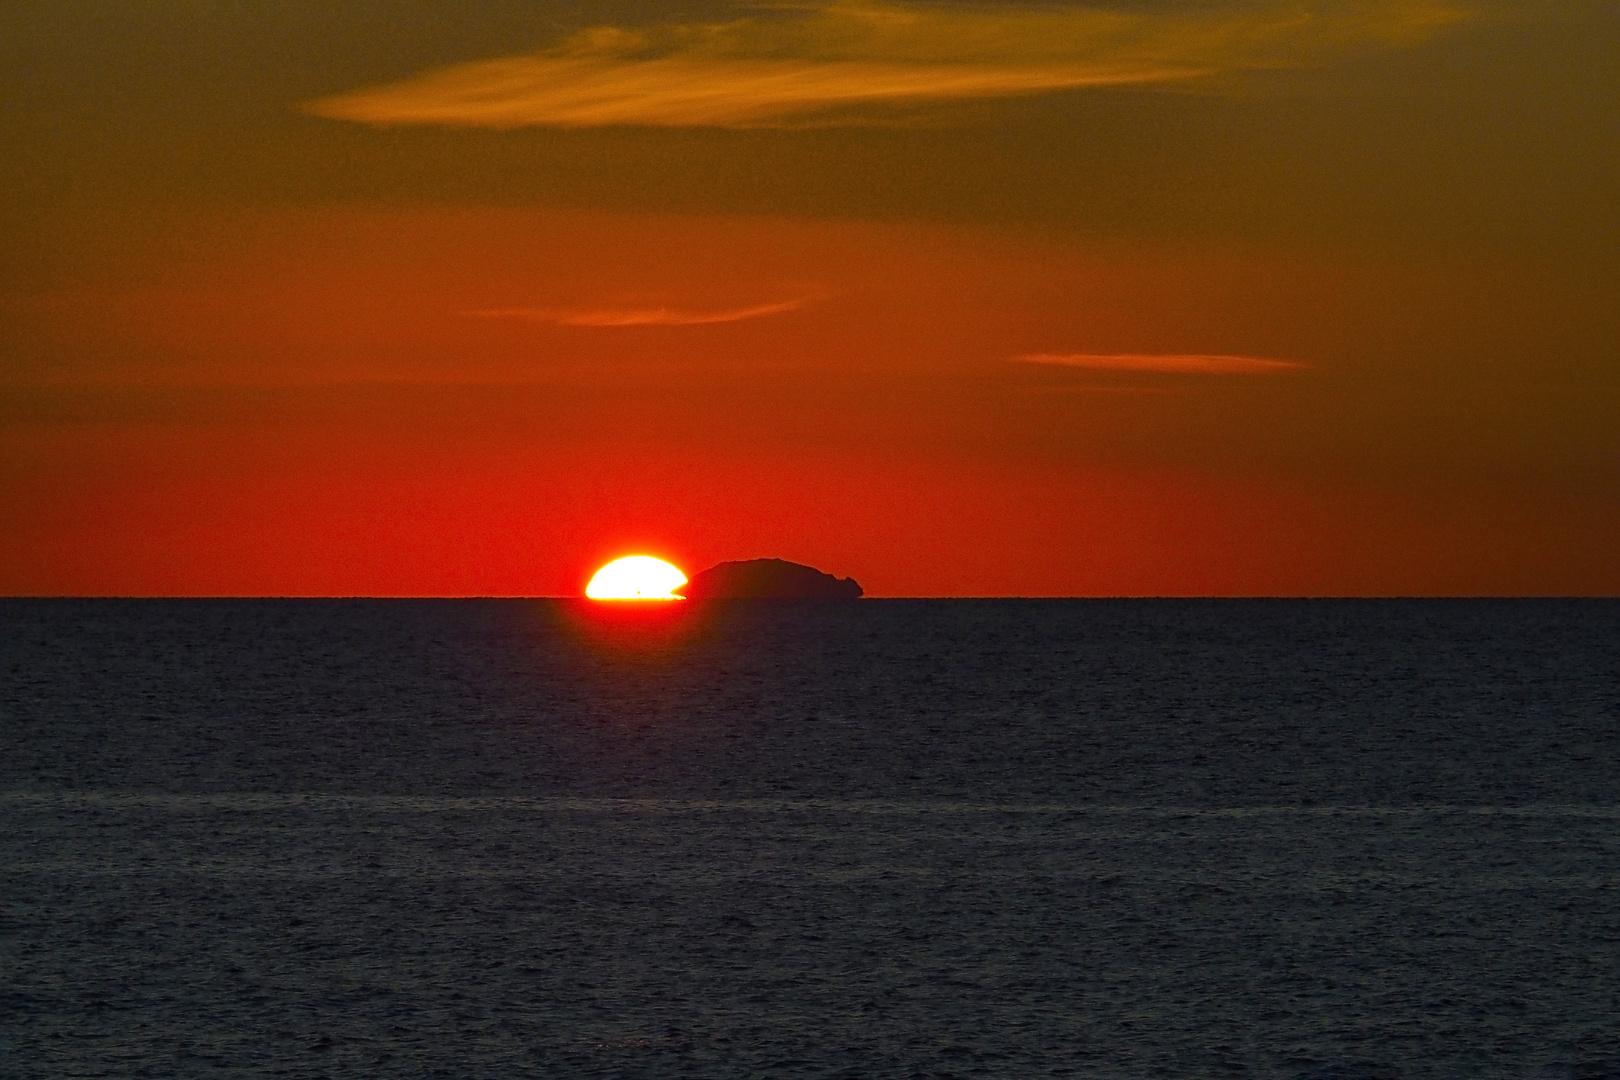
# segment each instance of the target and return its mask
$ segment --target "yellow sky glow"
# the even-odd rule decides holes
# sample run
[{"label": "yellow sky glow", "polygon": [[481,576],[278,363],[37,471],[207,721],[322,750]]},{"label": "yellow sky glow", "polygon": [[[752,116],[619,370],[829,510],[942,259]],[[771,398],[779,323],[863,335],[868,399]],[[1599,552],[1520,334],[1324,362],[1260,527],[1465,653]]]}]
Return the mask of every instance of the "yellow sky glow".
[{"label": "yellow sky glow", "polygon": [[853,119],[826,115],[851,107],[1014,96],[1086,87],[1181,83],[1249,71],[1322,65],[1362,49],[1409,46],[1429,39],[1467,20],[1467,10],[1442,0],[1364,0],[1358,3],[1257,4],[1219,12],[1125,13],[1093,8],[1038,8],[973,5],[947,7],[846,1],[784,9],[727,23],[632,30],[603,26],[577,34],[555,50],[448,66],[397,82],[319,99],[305,106],[319,116],[378,125],[421,124],[505,129],[530,126],[760,127]]}]

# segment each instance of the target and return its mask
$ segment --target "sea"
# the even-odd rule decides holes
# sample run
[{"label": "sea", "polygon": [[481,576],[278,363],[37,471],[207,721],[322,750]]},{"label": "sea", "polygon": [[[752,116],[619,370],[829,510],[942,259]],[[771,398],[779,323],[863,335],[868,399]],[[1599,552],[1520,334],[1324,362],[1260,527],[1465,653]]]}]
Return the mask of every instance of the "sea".
[{"label": "sea", "polygon": [[1609,600],[1008,600],[714,601],[626,606],[563,600],[10,600],[0,601],[0,1077],[577,1078],[1165,1078],[1614,1080],[1620,1077],[1620,602]]}]

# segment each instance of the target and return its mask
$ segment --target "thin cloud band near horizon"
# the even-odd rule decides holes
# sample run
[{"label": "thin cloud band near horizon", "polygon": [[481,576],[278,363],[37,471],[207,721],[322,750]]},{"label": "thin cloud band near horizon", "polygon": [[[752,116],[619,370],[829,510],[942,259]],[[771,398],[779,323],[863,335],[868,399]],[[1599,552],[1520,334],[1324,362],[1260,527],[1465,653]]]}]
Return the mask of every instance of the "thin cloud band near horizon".
[{"label": "thin cloud band near horizon", "polygon": [[641,126],[738,128],[856,123],[860,108],[1027,95],[1090,87],[1189,84],[1219,76],[1320,66],[1363,51],[1417,45],[1468,21],[1472,12],[1450,0],[1236,0],[1227,10],[1125,11],[1089,7],[890,3],[879,0],[833,0],[753,9],[748,17],[715,24],[591,28],[550,50],[452,65],[386,84],[306,102],[305,111],[327,118],[377,125],[433,125],[483,128]]},{"label": "thin cloud band near horizon", "polygon": [[1147,354],[1033,353],[1011,358],[1016,362],[1103,371],[1208,375],[1272,375],[1309,369],[1310,365],[1301,361],[1222,354]]},{"label": "thin cloud band near horizon", "polygon": [[478,318],[529,321],[569,327],[610,328],[652,326],[694,326],[730,323],[765,318],[797,310],[819,298],[813,295],[742,307],[711,309],[674,308],[666,306],[646,307],[547,308],[531,307],[478,310],[467,313]]}]

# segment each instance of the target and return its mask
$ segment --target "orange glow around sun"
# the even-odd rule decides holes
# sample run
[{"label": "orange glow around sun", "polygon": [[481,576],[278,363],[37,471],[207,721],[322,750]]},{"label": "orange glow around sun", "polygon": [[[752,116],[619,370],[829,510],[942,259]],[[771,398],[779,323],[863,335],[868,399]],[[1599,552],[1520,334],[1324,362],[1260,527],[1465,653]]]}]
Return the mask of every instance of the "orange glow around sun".
[{"label": "orange glow around sun", "polygon": [[679,600],[672,590],[688,581],[681,571],[670,563],[650,556],[638,555],[618,559],[599,569],[586,588],[586,597],[599,600]]}]

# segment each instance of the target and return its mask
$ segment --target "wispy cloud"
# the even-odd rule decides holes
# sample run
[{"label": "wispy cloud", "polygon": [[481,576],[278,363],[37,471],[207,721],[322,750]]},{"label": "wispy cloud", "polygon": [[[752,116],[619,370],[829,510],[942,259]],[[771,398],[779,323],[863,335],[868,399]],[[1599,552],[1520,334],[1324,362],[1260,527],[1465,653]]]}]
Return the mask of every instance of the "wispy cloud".
[{"label": "wispy cloud", "polygon": [[1275,374],[1304,369],[1310,365],[1298,361],[1230,355],[1202,354],[1064,354],[1039,353],[1019,356],[1014,359],[1020,362],[1078,368],[1092,370],[1212,375],[1246,374],[1250,375]]},{"label": "wispy cloud", "polygon": [[420,124],[494,128],[635,125],[678,127],[755,127],[852,120],[851,107],[1021,95],[1079,87],[1182,83],[1229,73],[1319,65],[1368,47],[1405,47],[1431,38],[1468,19],[1468,10],[1449,0],[1235,0],[1223,6],[1149,12],[1066,6],[1024,7],[985,3],[952,5],[832,0],[770,7],[733,22],[635,29],[599,27],[578,34],[551,51],[448,66],[406,80],[312,101],[306,109],[320,116],[381,125]]},{"label": "wispy cloud", "polygon": [[524,320],[565,326],[607,328],[645,326],[688,326],[729,323],[768,317],[797,310],[812,301],[815,297],[802,297],[789,300],[744,307],[712,309],[686,309],[666,307],[614,307],[563,309],[547,308],[516,308],[481,310],[469,313],[480,318]]}]

